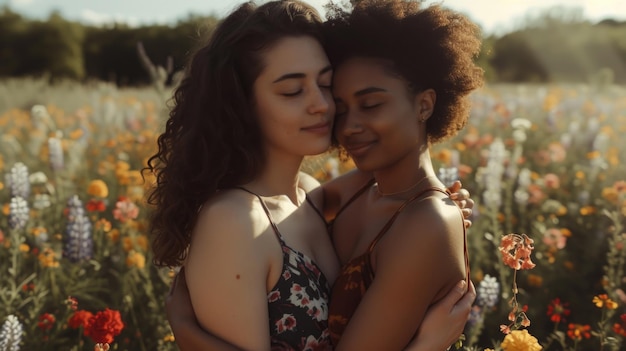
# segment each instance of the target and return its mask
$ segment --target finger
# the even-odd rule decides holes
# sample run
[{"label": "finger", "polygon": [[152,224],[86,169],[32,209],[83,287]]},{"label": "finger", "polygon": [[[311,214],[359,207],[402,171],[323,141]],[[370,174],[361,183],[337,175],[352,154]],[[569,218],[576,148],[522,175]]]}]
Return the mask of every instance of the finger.
[{"label": "finger", "polygon": [[463,188],[461,188],[458,192],[462,197],[464,199],[468,199],[470,198],[470,194],[468,190]]},{"label": "finger", "polygon": [[472,225],[472,221],[468,219],[464,219],[464,222],[465,228],[470,228]]},{"label": "finger", "polygon": [[460,181],[458,180],[456,180],[451,186],[450,188],[451,192],[455,193],[459,191],[462,187],[462,185]]},{"label": "finger", "polygon": [[450,306],[451,312],[459,302],[465,295],[467,291],[467,284],[464,280],[460,280],[455,286],[440,302],[436,304],[444,304]]},{"label": "finger", "polygon": [[468,218],[472,216],[473,210],[470,208],[462,208],[461,210],[463,214],[464,218]]},{"label": "finger", "polygon": [[470,199],[472,198],[467,198],[469,199],[466,199],[466,204],[465,208],[473,209],[475,204],[474,200]]},{"label": "finger", "polygon": [[471,311],[472,306],[476,298],[476,292],[474,284],[470,281],[468,288],[464,295],[458,301],[453,308],[453,312],[459,312],[467,314],[468,316]]}]

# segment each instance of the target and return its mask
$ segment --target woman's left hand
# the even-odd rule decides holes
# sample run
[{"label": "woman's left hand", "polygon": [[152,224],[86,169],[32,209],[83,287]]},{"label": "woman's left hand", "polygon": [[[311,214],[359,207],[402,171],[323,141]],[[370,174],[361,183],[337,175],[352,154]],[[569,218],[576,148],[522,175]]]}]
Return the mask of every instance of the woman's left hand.
[{"label": "woman's left hand", "polygon": [[474,201],[470,198],[470,194],[468,190],[463,188],[461,182],[457,180],[447,189],[451,192],[450,198],[459,206],[464,217],[464,223],[467,229],[472,225],[471,216],[474,205]]}]

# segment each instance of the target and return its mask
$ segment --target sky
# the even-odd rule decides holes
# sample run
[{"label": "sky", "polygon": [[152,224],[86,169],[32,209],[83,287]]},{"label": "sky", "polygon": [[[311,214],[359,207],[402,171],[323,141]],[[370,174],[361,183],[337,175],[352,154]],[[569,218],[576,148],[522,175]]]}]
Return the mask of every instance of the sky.
[{"label": "sky", "polygon": [[[66,18],[92,24],[109,23],[115,21],[136,25],[156,23],[172,23],[192,13],[202,15],[214,14],[220,17],[225,15],[243,0],[171,0],[164,1],[144,0],[0,0],[0,6],[7,5],[14,11],[30,18],[45,19],[52,10],[58,10]],[[584,18],[595,22],[605,18],[611,18],[622,21],[626,20],[626,0],[426,0],[427,3],[441,3],[445,6],[464,13],[481,26],[485,33],[492,34],[504,33],[513,29],[528,15],[533,16],[548,8],[560,7],[580,9]],[[305,0],[314,6],[323,14],[322,5],[328,0]]]}]

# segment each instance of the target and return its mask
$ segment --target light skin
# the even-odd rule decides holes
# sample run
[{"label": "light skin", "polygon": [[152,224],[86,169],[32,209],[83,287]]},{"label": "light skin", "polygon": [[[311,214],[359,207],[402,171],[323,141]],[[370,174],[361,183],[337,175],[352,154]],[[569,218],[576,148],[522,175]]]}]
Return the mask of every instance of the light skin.
[{"label": "light skin", "polygon": [[[331,285],[337,276],[340,262],[326,233],[325,224],[310,206],[304,204],[304,193],[318,185],[298,171],[304,156],[323,153],[329,146],[330,125],[335,111],[329,87],[332,79],[329,63],[320,44],[311,37],[289,37],[280,40],[265,53],[265,67],[254,84],[254,104],[262,129],[266,163],[260,174],[244,187],[262,196],[288,245],[315,261]],[[269,350],[267,294],[273,288],[282,272],[282,250],[256,197],[240,190],[226,190],[213,197],[203,206],[194,229],[185,268],[192,306],[199,325],[213,334],[202,344],[202,349],[220,349]],[[456,304],[466,287],[453,291],[432,309],[437,313],[429,319],[440,323],[435,330],[439,333],[442,325],[451,333],[415,346],[414,350],[432,350],[430,342],[450,344],[462,329],[475,294],[472,289]],[[338,194],[330,197],[341,202],[353,187],[360,187],[371,175],[355,172],[310,193],[311,197],[320,209],[324,203],[324,194]],[[432,277],[439,289],[412,290],[420,301],[434,301],[444,296],[456,283],[464,278],[461,267],[445,276],[456,279],[450,284],[439,277]],[[341,262],[358,250],[367,237],[358,240],[336,233],[336,244]],[[411,309],[414,318],[402,318],[413,323],[411,336],[407,327],[401,330],[405,347],[420,323],[429,304]],[[358,322],[342,340],[342,345],[354,345],[363,335],[358,331],[369,332],[371,326]],[[377,269],[392,270],[398,262],[384,255],[395,247],[385,242],[386,249],[376,254]],[[398,172],[373,172],[381,184]],[[397,281],[390,279],[380,281],[373,293],[375,297],[379,286]],[[183,350],[186,338],[177,332],[177,341]],[[420,228],[417,220],[401,224]],[[378,314],[380,310],[372,309],[375,303],[368,303],[367,309]],[[457,322],[457,332],[450,331],[452,322]],[[410,241],[406,248],[424,243]],[[393,234],[402,242],[402,234]],[[389,260],[388,265],[379,265],[384,260]],[[419,336],[412,345],[422,341]],[[398,145],[388,147],[397,151]],[[428,244],[445,245],[435,241]],[[177,299],[184,304],[184,297]],[[345,232],[338,227],[337,233]],[[428,202],[442,201],[438,198]],[[359,317],[356,322],[367,319]],[[352,184],[350,188],[341,184]],[[400,178],[402,182],[411,180]]]}]

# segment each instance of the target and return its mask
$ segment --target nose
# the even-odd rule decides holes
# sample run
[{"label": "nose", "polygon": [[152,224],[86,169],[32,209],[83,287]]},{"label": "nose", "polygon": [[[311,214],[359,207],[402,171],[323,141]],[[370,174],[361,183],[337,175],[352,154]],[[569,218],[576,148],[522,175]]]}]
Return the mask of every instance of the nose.
[{"label": "nose", "polygon": [[349,136],[363,132],[363,127],[359,118],[358,113],[353,113],[348,110],[336,121],[336,129],[337,133],[345,136]]},{"label": "nose", "polygon": [[325,93],[320,87],[316,86],[316,88],[312,90],[308,108],[308,112],[311,114],[326,114],[331,107],[331,103],[334,107],[334,103],[330,94],[331,93]]}]

